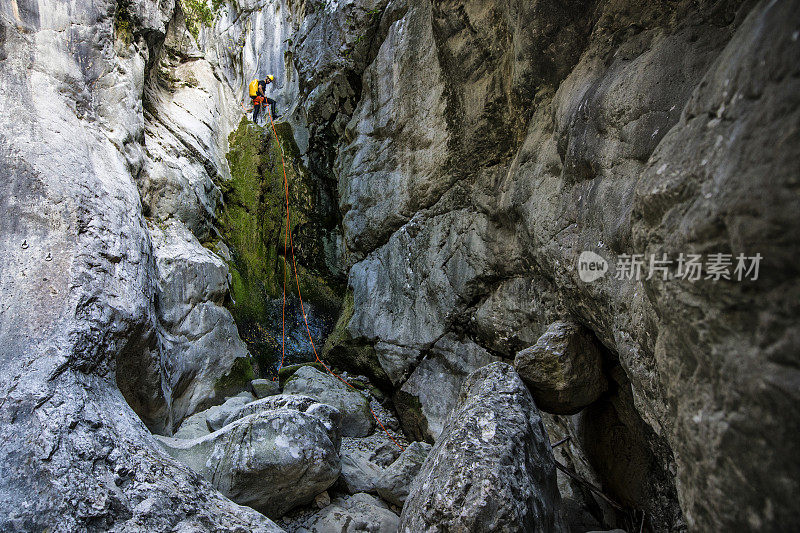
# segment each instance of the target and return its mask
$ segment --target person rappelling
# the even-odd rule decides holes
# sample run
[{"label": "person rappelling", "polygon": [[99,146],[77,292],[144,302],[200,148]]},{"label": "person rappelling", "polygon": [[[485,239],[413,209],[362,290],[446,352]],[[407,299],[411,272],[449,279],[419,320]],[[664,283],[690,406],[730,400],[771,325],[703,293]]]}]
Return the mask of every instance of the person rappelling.
[{"label": "person rappelling", "polygon": [[276,119],[278,115],[275,100],[271,99],[266,96],[266,86],[274,81],[274,75],[268,75],[266,78],[253,80],[249,85],[249,95],[253,106],[252,113],[252,119],[253,123],[258,124],[258,118],[266,113],[266,105],[269,105],[272,117]]}]

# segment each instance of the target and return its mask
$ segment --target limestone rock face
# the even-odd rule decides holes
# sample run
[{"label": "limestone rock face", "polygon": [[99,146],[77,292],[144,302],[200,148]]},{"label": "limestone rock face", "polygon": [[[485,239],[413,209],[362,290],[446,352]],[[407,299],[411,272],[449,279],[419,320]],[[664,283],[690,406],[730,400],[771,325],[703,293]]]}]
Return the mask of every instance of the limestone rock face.
[{"label": "limestone rock face", "polygon": [[[170,390],[163,390],[158,336],[157,267],[136,184],[146,156],[142,143],[145,127],[141,102],[148,64],[174,15],[174,1],[130,3],[124,18],[115,20],[122,3],[101,0],[97,2],[11,2],[0,6],[0,79],[4,90],[0,91],[0,253],[0,405],[0,528],[4,531],[280,531],[270,520],[249,509],[238,506],[161,451],[131,407],[156,419],[168,420]],[[119,389],[141,393],[128,406]]]},{"label": "limestone rock face", "polygon": [[[797,242],[786,239],[798,232],[798,196],[793,193],[800,144],[793,142],[798,122],[796,20],[799,2],[673,2],[669,6],[604,0],[593,9],[551,1],[515,5],[476,1],[410,2],[399,0],[386,6],[352,118],[337,143],[336,170],[354,306],[347,328],[349,338],[375,345],[376,356],[397,389],[414,387],[413,375],[439,340],[456,333],[495,355],[510,357],[539,338],[548,323],[568,319],[584,324],[605,348],[604,368],[619,366],[630,394],[612,394],[631,429],[629,444],[648,458],[649,486],[660,488],[640,503],[653,530],[772,528],[798,520],[787,494],[799,493],[800,465],[789,444],[796,426],[797,342]],[[698,280],[678,279],[680,254],[700,254],[706,263],[717,254],[730,254],[730,279],[716,279],[705,269]],[[437,424],[419,395],[405,401],[404,427],[416,437]],[[581,280],[577,262],[582,251],[593,251],[609,262],[609,273],[591,283]],[[759,280],[736,280],[736,256],[753,256],[762,256]],[[645,264],[638,280],[616,265],[639,253]],[[672,261],[666,281],[658,270],[649,276],[650,259],[665,256]],[[585,442],[604,435],[607,431],[589,424]],[[613,471],[597,463],[600,484]]]},{"label": "limestone rock face", "polygon": [[400,532],[447,531],[529,531],[546,532],[561,531],[561,504],[556,482],[555,464],[549,442],[537,409],[527,389],[512,367],[504,363],[493,363],[474,372],[465,380],[457,405],[412,485],[401,516]]},{"label": "limestone rock face", "polygon": [[342,453],[342,458],[341,476],[338,482],[339,487],[349,494],[355,494],[361,492],[374,492],[376,488],[378,479],[382,476],[383,470],[380,466],[374,463],[370,460],[372,456],[371,452],[357,449],[349,449],[345,448]]},{"label": "limestone rock face", "polygon": [[597,399],[600,394],[606,390],[607,384],[602,372],[602,356],[598,345],[592,334],[577,324],[565,322],[557,322],[550,325],[547,330],[534,345],[519,352],[515,358],[514,365],[520,376],[530,389],[537,407],[548,412],[559,414],[573,414]]},{"label": "limestone rock face", "polygon": [[336,481],[340,471],[340,463],[336,448],[319,419],[306,413],[288,409],[277,409],[246,416],[204,437],[187,441],[166,437],[158,437],[168,453],[208,480],[224,494],[236,502],[253,508],[269,516],[277,518],[293,507],[311,502],[317,494],[325,490]]},{"label": "limestone rock face", "polygon": [[283,389],[284,393],[306,395],[337,408],[342,413],[342,436],[362,437],[369,435],[375,427],[375,422],[369,408],[368,400],[355,390],[350,388],[337,378],[328,374],[323,373],[311,366],[301,366],[287,381]]}]

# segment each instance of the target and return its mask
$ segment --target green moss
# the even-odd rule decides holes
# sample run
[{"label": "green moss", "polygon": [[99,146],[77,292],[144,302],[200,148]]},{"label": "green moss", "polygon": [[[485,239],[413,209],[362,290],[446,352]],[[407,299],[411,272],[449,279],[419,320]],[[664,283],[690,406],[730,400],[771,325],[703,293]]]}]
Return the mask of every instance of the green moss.
[{"label": "green moss", "polygon": [[221,394],[231,393],[235,393],[240,391],[246,389],[249,384],[256,376],[249,358],[237,358],[228,374],[224,375],[215,382],[215,391]]},{"label": "green moss", "polygon": [[[339,309],[344,288],[340,283],[327,279],[312,269],[300,263],[302,247],[313,247],[317,237],[313,232],[305,233],[298,230],[313,224],[313,195],[310,178],[306,170],[299,162],[299,152],[290,125],[276,122],[276,129],[283,151],[274,140],[271,128],[262,128],[243,118],[235,131],[230,134],[227,158],[232,178],[219,184],[223,195],[217,215],[221,238],[230,249],[232,258],[230,264],[232,301],[230,308],[240,329],[251,330],[253,325],[267,323],[271,300],[282,298],[285,275],[288,296],[297,294],[291,251],[284,260],[284,243],[286,236],[286,190],[284,186],[284,161],[289,194],[290,214],[289,227],[295,241],[298,277],[303,301],[330,315],[334,315]],[[253,352],[265,366],[268,349],[262,355],[253,343],[247,342]]]},{"label": "green moss", "polygon": [[327,372],[324,366],[318,362],[314,361],[314,362],[303,363],[284,366],[279,372],[278,376],[281,389],[289,379],[301,368],[305,366],[311,366],[324,373],[328,373]]},{"label": "green moss", "polygon": [[127,45],[131,43],[133,39],[133,26],[132,17],[130,13],[128,4],[123,3],[119,3],[116,10],[114,20],[114,28],[116,37],[122,41]]},{"label": "green moss", "polygon": [[367,375],[379,386],[387,388],[391,387],[391,383],[386,373],[381,366],[376,353],[372,344],[352,339],[347,329],[348,325],[354,314],[354,299],[352,291],[348,291],[343,298],[339,317],[333,330],[327,339],[322,351],[323,359],[338,367],[357,373]]},{"label": "green moss", "polygon": [[350,336],[347,330],[347,326],[354,313],[354,297],[352,291],[347,291],[342,302],[340,314],[334,329],[328,337],[322,351],[323,357],[326,357],[335,347],[346,343],[350,340]]}]

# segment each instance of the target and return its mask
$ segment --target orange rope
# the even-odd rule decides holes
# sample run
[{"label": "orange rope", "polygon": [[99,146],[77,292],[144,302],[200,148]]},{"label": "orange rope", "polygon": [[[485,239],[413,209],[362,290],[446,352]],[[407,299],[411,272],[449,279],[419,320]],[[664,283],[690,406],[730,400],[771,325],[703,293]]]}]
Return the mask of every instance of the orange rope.
[{"label": "orange rope", "polygon": [[[286,204],[286,230],[284,256],[284,315],[285,313],[286,289],[286,244],[287,238],[290,245],[292,257],[292,265],[297,287],[301,310],[308,336],[316,361],[320,363],[328,373],[356,392],[361,394],[357,389],[330,369],[317,354],[308,323],[301,292],[290,225],[289,208],[289,198],[288,181],[283,154],[282,146],[278,137],[271,111],[271,105],[268,110],[272,129],[280,152],[283,173]],[[368,404],[368,407],[373,417],[384,432],[401,451],[405,450],[391,435]],[[284,355],[285,353],[285,325],[283,333]],[[283,362],[283,355],[278,371],[282,368]],[[285,317],[281,320],[285,323]]]}]

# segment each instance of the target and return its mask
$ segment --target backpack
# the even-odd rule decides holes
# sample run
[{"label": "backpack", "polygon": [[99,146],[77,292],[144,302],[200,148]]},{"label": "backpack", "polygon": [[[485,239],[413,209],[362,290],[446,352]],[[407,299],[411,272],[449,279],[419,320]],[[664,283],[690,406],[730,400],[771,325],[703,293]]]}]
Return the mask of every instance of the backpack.
[{"label": "backpack", "polygon": [[250,97],[256,97],[258,93],[258,80],[253,80],[249,85],[249,93]]}]

